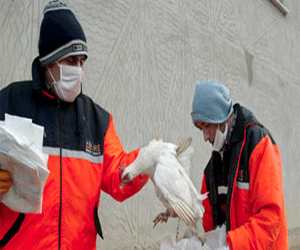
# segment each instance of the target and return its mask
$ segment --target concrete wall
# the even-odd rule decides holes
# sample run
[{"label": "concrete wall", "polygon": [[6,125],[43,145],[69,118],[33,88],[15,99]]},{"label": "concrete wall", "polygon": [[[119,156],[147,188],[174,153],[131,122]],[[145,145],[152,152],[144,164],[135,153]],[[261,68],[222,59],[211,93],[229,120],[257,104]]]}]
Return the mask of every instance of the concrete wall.
[{"label": "concrete wall", "polygon": [[[300,156],[299,152],[300,128],[300,48],[300,5],[298,0],[283,0],[290,12],[287,16],[282,15],[268,0],[132,0],[76,0],[66,1],[76,13],[87,35],[90,56],[86,64],[83,91],[114,115],[116,129],[126,151],[142,146],[153,138],[160,136],[166,141],[177,142],[188,136],[192,136],[195,153],[193,159],[192,180],[200,190],[203,169],[210,155],[210,147],[204,143],[202,135],[193,127],[190,116],[192,99],[196,82],[208,79],[216,79],[227,85],[231,91],[233,99],[252,110],[263,124],[268,127],[281,150],[283,167],[283,177],[290,247],[300,246],[300,197],[299,193],[300,173]],[[122,203],[118,203],[102,192],[99,213],[104,233],[105,240],[98,239],[98,249],[159,249],[159,240],[169,234],[175,236],[178,219],[171,219],[167,225],[159,225],[153,230],[152,223],[153,218],[164,209],[155,196],[153,185],[149,182],[139,194]],[[0,0],[0,88],[8,85],[11,81],[31,78],[31,61],[38,55],[37,46],[39,30],[43,9],[48,0]]]}]

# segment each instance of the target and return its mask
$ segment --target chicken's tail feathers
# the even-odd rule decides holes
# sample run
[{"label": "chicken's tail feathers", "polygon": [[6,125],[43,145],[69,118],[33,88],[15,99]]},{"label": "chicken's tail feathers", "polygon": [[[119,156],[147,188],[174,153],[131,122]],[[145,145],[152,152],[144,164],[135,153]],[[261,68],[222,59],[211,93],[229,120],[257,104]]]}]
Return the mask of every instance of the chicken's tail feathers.
[{"label": "chicken's tail feathers", "polygon": [[196,212],[198,216],[197,216],[198,218],[202,218],[205,211],[203,204],[202,205],[203,200],[207,198],[207,194],[209,193],[204,193],[206,194],[198,194],[197,200],[198,204],[196,207],[197,211],[198,212]]},{"label": "chicken's tail feathers", "polygon": [[208,197],[208,193],[210,192],[207,192],[203,194],[198,194],[198,195],[197,199],[202,202],[204,200]]},{"label": "chicken's tail feathers", "polygon": [[190,137],[187,138],[181,141],[180,142],[177,147],[176,150],[177,157],[182,153],[190,146],[192,142],[192,138]]},{"label": "chicken's tail feathers", "polygon": [[187,138],[179,143],[178,147],[176,149],[176,157],[178,161],[181,165],[185,171],[188,176],[190,176],[191,160],[193,152],[194,154],[194,149],[191,145],[192,138]]}]

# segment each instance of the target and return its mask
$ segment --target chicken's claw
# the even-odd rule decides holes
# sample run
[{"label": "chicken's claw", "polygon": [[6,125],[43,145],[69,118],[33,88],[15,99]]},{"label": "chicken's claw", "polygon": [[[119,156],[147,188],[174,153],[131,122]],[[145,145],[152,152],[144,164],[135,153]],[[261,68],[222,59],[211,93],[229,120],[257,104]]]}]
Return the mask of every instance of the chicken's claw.
[{"label": "chicken's claw", "polygon": [[167,210],[165,213],[161,213],[157,215],[155,219],[153,221],[154,225],[153,228],[156,228],[154,227],[158,224],[156,223],[163,222],[167,223],[169,216],[170,218],[170,214]]}]

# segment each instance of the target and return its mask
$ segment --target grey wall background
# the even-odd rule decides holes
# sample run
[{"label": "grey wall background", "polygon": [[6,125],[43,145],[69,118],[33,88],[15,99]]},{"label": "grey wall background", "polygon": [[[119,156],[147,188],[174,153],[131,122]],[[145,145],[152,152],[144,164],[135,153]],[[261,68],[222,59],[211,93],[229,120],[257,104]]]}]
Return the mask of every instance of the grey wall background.
[{"label": "grey wall background", "polygon": [[[263,124],[269,128],[281,150],[283,167],[283,177],[290,247],[295,250],[300,244],[300,197],[299,193],[300,173],[299,169],[300,165],[299,142],[300,138],[300,46],[300,4],[298,0],[283,0],[290,13],[285,17],[267,0],[113,0],[66,0],[76,14],[86,32],[89,48],[89,58],[86,64],[83,91],[114,115],[116,129],[126,151],[142,146],[153,138],[161,137],[166,141],[177,142],[188,136],[192,136],[195,153],[193,157],[192,179],[199,190],[201,186],[202,172],[210,155],[210,147],[204,143],[202,134],[193,127],[190,116],[191,106],[195,86],[197,82],[208,79],[217,79],[229,87],[233,99],[252,110]],[[99,213],[104,233],[104,241],[97,239],[98,249],[158,249],[160,240],[169,234],[175,236],[178,219],[171,219],[166,225],[162,224],[153,229],[152,221],[156,215],[164,209],[155,196],[153,186],[150,181],[140,193],[122,203],[118,203],[102,192]],[[1,88],[16,80],[31,79],[31,62],[38,54],[37,46],[41,19],[46,0],[0,0],[0,84]]]}]

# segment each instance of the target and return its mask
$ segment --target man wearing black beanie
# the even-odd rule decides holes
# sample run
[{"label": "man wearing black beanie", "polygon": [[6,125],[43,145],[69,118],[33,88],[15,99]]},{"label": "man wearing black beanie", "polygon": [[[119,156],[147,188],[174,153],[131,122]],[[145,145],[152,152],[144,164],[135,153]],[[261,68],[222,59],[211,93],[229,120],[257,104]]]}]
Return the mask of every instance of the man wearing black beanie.
[{"label": "man wearing black beanie", "polygon": [[96,238],[97,232],[103,237],[98,215],[98,207],[101,189],[119,201],[123,201],[140,190],[149,179],[145,176],[138,176],[130,185],[120,190],[120,165],[129,165],[137,157],[138,149],[129,153],[125,152],[115,130],[112,115],[96,104],[87,96],[81,92],[81,86],[84,63],[88,56],[87,40],[83,30],[75,15],[68,6],[58,1],[52,1],[44,8],[44,16],[40,28],[39,55],[32,63],[32,80],[12,83],[0,91],[0,120],[4,120],[5,113],[22,117],[30,118],[34,123],[44,127],[43,152],[49,155],[47,166],[50,172],[44,188],[42,214],[25,213],[14,211],[1,202],[1,196],[6,194],[14,184],[14,174],[2,170],[0,165],[0,248],[4,250],[11,249],[73,249],[96,249]]}]

